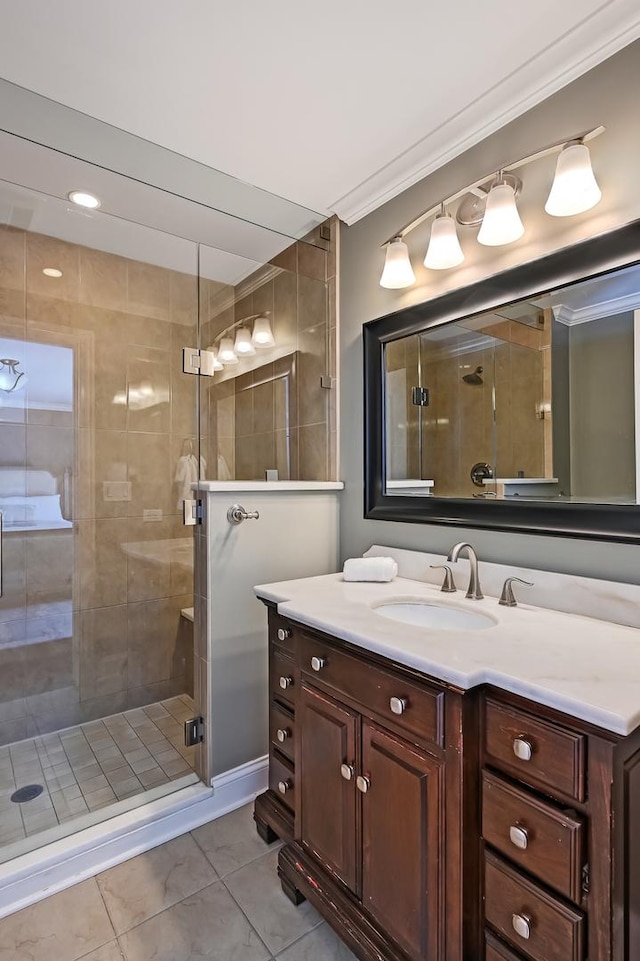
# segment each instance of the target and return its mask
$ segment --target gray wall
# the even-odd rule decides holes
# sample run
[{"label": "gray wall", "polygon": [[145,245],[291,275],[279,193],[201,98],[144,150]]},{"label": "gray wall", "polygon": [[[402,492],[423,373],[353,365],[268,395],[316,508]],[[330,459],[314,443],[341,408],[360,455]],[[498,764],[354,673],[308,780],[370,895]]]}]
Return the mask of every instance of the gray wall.
[{"label": "gray wall", "polygon": [[[430,526],[363,520],[363,431],[362,324],[375,318],[571,244],[640,217],[640,190],[637,177],[637,158],[640,154],[640,125],[637,121],[637,92],[640,88],[640,43],[635,43],[354,225],[342,230],[340,267],[341,475],[346,484],[341,507],[341,556],[359,555],[372,543],[443,552],[463,536],[472,539],[481,559],[640,583],[637,547],[612,543]],[[553,160],[548,158],[526,168],[519,207],[527,231],[517,244],[502,248],[480,248],[473,231],[461,238],[468,258],[460,269],[429,273],[420,266],[428,240],[428,225],[413,232],[408,241],[418,282],[410,291],[384,291],[378,283],[384,257],[380,244],[423,209],[517,157],[533,153],[542,146],[600,124],[608,130],[591,145],[594,166],[604,197],[596,209],[574,218],[555,219],[545,214],[543,208],[553,173]]]}]

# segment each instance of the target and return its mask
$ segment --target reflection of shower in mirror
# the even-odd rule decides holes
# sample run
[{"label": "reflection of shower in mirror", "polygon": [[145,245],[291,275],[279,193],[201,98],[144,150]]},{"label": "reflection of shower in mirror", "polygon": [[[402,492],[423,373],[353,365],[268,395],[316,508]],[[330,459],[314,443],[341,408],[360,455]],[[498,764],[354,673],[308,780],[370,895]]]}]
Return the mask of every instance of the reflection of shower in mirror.
[{"label": "reflection of shower in mirror", "polygon": [[483,366],[477,366],[473,372],[462,376],[462,380],[467,384],[474,385],[482,385],[483,383],[482,372],[483,374]]}]

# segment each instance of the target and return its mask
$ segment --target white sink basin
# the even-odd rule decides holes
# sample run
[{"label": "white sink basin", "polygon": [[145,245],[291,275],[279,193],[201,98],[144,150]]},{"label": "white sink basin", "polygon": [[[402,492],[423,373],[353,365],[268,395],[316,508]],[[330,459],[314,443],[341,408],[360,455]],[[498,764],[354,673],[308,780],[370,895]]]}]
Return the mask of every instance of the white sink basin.
[{"label": "white sink basin", "polygon": [[494,627],[497,622],[490,615],[476,611],[430,604],[426,602],[417,601],[411,602],[403,601],[383,604],[374,608],[375,612],[386,618],[404,623],[441,630],[480,630]]}]

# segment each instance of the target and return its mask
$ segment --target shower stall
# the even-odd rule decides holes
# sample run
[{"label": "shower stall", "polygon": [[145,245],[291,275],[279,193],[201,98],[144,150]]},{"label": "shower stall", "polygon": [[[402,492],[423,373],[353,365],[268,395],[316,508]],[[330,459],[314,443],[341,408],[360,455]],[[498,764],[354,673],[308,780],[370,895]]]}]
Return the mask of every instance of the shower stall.
[{"label": "shower stall", "polygon": [[[194,636],[194,485],[201,479],[262,477],[268,469],[284,480],[310,473],[326,480],[332,469],[331,406],[319,375],[327,375],[330,337],[326,272],[315,279],[314,242],[307,257],[296,254],[295,237],[314,229],[322,218],[290,205],[287,226],[276,230],[264,224],[287,204],[258,191],[257,224],[245,216],[253,188],[246,187],[244,217],[86,162],[25,137],[0,134],[0,864],[210,778],[208,744],[185,744],[185,722],[203,715],[209,678],[194,668],[204,639]],[[247,356],[210,378],[198,373],[203,346],[220,355],[225,335],[235,349],[244,337]],[[94,209],[76,205],[68,196],[76,188],[91,190],[102,204]]]}]

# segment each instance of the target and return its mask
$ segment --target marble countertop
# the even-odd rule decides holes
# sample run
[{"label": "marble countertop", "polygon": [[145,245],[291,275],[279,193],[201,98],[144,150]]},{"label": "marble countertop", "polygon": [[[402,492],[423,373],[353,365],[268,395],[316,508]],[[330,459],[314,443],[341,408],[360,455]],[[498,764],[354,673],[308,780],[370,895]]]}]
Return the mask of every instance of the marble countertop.
[{"label": "marble countertop", "polygon": [[[467,600],[460,590],[454,596],[442,593],[436,585],[400,576],[390,583],[346,583],[340,573],[257,586],[255,590],[258,597],[276,603],[279,613],[465,690],[481,684],[491,684],[624,736],[640,725],[640,632],[638,628],[521,603],[515,608],[500,607],[495,596],[479,601]],[[397,623],[375,612],[375,607],[385,602],[414,600],[489,614],[497,623],[481,630],[448,631]]]}]

